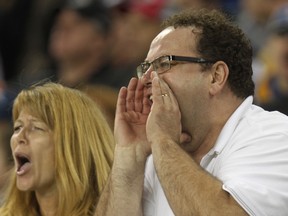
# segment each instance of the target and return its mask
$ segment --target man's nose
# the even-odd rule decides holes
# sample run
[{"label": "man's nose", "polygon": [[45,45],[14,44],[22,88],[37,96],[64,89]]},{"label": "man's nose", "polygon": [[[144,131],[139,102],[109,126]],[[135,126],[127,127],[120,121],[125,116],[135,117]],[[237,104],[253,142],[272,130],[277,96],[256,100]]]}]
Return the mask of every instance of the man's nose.
[{"label": "man's nose", "polygon": [[152,81],[152,73],[153,69],[152,64],[148,69],[143,75],[141,79],[144,85],[147,86],[151,85]]}]

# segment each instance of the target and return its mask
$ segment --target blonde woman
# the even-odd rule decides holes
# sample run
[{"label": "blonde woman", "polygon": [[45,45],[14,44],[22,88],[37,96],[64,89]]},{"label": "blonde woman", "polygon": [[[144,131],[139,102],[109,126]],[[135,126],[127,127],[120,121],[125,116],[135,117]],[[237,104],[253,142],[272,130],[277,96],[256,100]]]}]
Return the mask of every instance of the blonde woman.
[{"label": "blonde woman", "polygon": [[20,216],[48,215],[67,216],[86,216],[93,214],[98,197],[104,186],[111,168],[114,143],[112,133],[102,114],[94,102],[78,90],[71,89],[55,83],[47,83],[40,86],[35,86],[22,91],[15,100],[13,107],[14,132],[11,139],[11,147],[15,164],[15,170],[13,179],[7,192],[6,200],[0,211],[1,216],[15,215]]}]

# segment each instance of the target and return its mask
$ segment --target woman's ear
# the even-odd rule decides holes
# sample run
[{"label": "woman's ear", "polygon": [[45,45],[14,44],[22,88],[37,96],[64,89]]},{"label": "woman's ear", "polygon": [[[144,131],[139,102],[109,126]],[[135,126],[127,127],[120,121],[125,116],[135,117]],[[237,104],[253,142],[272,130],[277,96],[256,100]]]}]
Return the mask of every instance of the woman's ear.
[{"label": "woman's ear", "polygon": [[210,91],[209,91],[211,95],[215,95],[223,89],[227,81],[229,73],[229,69],[226,63],[222,61],[218,61],[212,66],[211,77]]}]

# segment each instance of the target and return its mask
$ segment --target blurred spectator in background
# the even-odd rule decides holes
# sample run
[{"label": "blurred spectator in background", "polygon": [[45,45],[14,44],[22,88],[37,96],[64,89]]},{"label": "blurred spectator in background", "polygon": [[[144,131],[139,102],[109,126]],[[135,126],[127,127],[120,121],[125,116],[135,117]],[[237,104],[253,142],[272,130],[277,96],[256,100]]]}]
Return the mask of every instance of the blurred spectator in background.
[{"label": "blurred spectator in background", "polygon": [[4,78],[3,67],[2,69],[1,59],[1,55],[0,58],[0,121],[4,120],[7,121],[11,120],[12,114],[12,102],[14,97],[13,92],[12,92],[7,88],[6,81]]},{"label": "blurred spectator in background", "polygon": [[[67,0],[55,8],[51,14],[50,19],[47,18],[47,34],[46,38],[42,38],[46,43],[47,50],[46,57],[47,61],[37,65],[37,60],[32,57],[31,63],[23,64],[26,69],[20,77],[21,81],[25,83],[36,82],[45,78],[49,78],[60,81],[64,85],[72,87],[89,82],[101,80],[101,78],[97,79],[93,76],[98,76],[106,67],[110,49],[111,21],[108,10],[103,5],[100,1],[95,0],[83,1],[79,1]],[[35,59],[36,65],[32,65]]]},{"label": "blurred spectator in background", "polygon": [[10,171],[13,166],[13,160],[10,145],[10,138],[13,132],[13,128],[11,118],[12,120],[12,99],[8,93],[6,87],[1,60],[1,55],[0,57],[0,205],[1,207],[3,201],[5,189],[6,188],[9,181],[9,179]]},{"label": "blurred spectator in background", "polygon": [[15,96],[14,93],[9,93],[11,92],[6,89],[4,89],[1,96],[0,101],[0,119],[9,120],[7,121],[11,120],[12,114],[12,106],[13,100]]},{"label": "blurred spectator in background", "polygon": [[[110,15],[109,9],[104,6],[100,0],[77,1],[67,0],[54,5],[54,10],[51,5],[50,13],[46,12],[45,27],[46,36],[42,35],[42,43],[46,40],[46,52],[38,43],[38,49],[33,48],[31,52],[23,62],[23,66],[24,70],[20,71],[18,83],[24,87],[37,82],[47,79],[56,81],[66,86],[78,88],[90,95],[100,106],[112,128],[114,121],[114,116],[118,91],[114,87],[115,78],[110,79],[109,62],[112,43],[113,30],[113,21]],[[38,52],[33,53],[33,50],[38,50]],[[39,52],[39,56],[35,55]],[[34,38],[31,34],[31,39]]]},{"label": "blurred spectator in background", "polygon": [[0,105],[2,100],[3,100],[3,97],[5,85],[4,75],[2,62],[1,53],[0,54]]},{"label": "blurred spectator in background", "polygon": [[256,103],[257,103],[266,109],[271,111],[276,110],[280,111],[288,115],[288,4],[285,6],[278,10],[272,18],[270,22],[269,29],[270,31],[266,43],[264,43],[263,47],[258,56],[258,61],[262,64],[261,66],[263,69],[262,73],[259,79],[258,85],[256,89]]},{"label": "blurred spectator in background", "polygon": [[[110,104],[116,104],[117,91],[114,84],[119,81],[114,79],[110,79],[109,65],[112,42],[113,28],[113,19],[111,18],[109,9],[104,6],[100,0],[89,0],[85,1],[77,0],[46,0],[42,2],[34,1],[31,13],[29,17],[29,23],[26,34],[25,43],[22,42],[26,55],[22,57],[17,76],[10,87],[10,91],[6,91],[0,102],[0,106],[6,106],[17,94],[22,89],[32,84],[47,79],[59,82],[66,86],[78,88],[87,92],[96,100],[96,95],[98,95],[97,103],[103,105],[103,111],[107,114],[108,120],[115,117]],[[109,100],[104,100],[104,96],[109,96]],[[127,84],[119,82],[119,86]],[[99,83],[102,86],[96,87]],[[84,86],[89,84],[89,88]],[[95,84],[95,88],[90,86]],[[99,92],[94,92],[97,88]],[[129,80],[130,76],[125,78]],[[13,93],[13,98],[10,93]],[[1,111],[1,114],[6,115]]]},{"label": "blurred spectator in background", "polygon": [[240,0],[240,11],[237,18],[237,23],[243,30],[248,37],[251,41],[253,48],[254,56],[256,56],[260,48],[262,47],[266,40],[268,33],[267,25],[269,20],[273,13],[285,3],[288,1],[286,0]]},{"label": "blurred spectator in background", "polygon": [[25,36],[27,32],[28,18],[29,20],[33,0],[10,0],[6,1],[2,0],[0,3],[0,51],[2,60],[3,72],[3,78],[8,82],[15,78],[19,70],[19,66],[24,50],[24,46]]},{"label": "blurred spectator in background", "polygon": [[[118,91],[116,88],[125,84],[120,80],[115,80],[116,77],[111,75],[110,69],[110,63],[111,51],[113,40],[113,20],[109,10],[100,1],[92,0],[84,2],[68,0],[63,6],[56,11],[55,18],[51,30],[48,45],[48,51],[54,63],[54,68],[50,68],[51,76],[55,76],[56,80],[66,86],[73,87],[83,91],[95,101],[100,107],[112,129],[113,127],[115,110]],[[131,76],[120,75],[128,80]]]},{"label": "blurred spectator in background", "polygon": [[88,85],[82,86],[78,89],[83,92],[87,95],[94,101],[96,102],[103,114],[112,130],[114,129],[114,122],[116,107],[117,97],[119,92],[109,86],[105,85],[98,84],[96,85]]},{"label": "blurred spectator in background", "polygon": [[[136,0],[131,0],[119,6],[114,14],[114,26],[115,42],[112,48],[112,53],[110,63],[111,71],[109,79],[118,81],[118,85],[115,81],[117,87],[126,86],[128,83],[131,77],[136,76],[136,68],[143,60],[145,58],[151,42],[160,30],[160,23],[166,16],[167,0],[146,0],[142,1]],[[124,81],[119,82],[120,80]]]},{"label": "blurred spectator in background", "polygon": [[105,74],[108,67],[108,61],[111,49],[111,18],[109,15],[109,11],[102,5],[100,1],[90,0],[87,4],[83,4],[79,1],[73,1],[69,0],[58,12],[51,30],[50,38],[48,47],[49,53],[55,62],[57,78],[60,82],[67,86],[77,86],[88,82],[91,83],[103,83],[102,78]]},{"label": "blurred spectator in background", "polygon": [[220,6],[221,0],[173,0],[171,1],[178,5],[180,9],[194,8],[195,9],[205,8],[209,9],[220,8]]},{"label": "blurred spectator in background", "polygon": [[238,14],[239,10],[239,2],[242,0],[170,0],[170,4],[173,4],[177,8],[178,6],[178,10],[181,9],[179,10],[190,8],[194,8],[198,9],[202,8],[213,9],[217,9],[222,11],[231,16],[232,19],[235,19]]},{"label": "blurred spectator in background", "polygon": [[223,11],[231,15],[233,19],[237,19],[236,18],[238,15],[239,11],[240,3],[242,0],[220,0],[220,3],[222,10]]},{"label": "blurred spectator in background", "polygon": [[29,0],[6,0],[0,1],[0,40],[1,66],[3,77],[2,81],[0,77],[0,117],[11,120],[12,101],[25,84],[25,83],[21,81],[22,72],[26,70],[26,65],[31,64],[33,68],[37,68],[39,63],[36,63],[35,58],[26,58],[33,53],[33,57],[38,57],[43,56],[42,48],[44,35],[44,21],[52,8],[55,3],[59,4],[62,0],[43,0],[39,1]]}]

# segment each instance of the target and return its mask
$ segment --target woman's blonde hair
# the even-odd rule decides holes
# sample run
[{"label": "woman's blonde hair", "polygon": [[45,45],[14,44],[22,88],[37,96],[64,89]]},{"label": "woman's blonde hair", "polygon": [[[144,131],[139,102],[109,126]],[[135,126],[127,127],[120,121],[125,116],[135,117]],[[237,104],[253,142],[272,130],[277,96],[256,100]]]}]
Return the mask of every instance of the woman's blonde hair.
[{"label": "woman's blonde hair", "polygon": [[[108,177],[112,163],[114,141],[112,132],[101,112],[93,101],[78,90],[68,88],[56,83],[47,83],[42,85],[34,86],[22,91],[15,100],[13,107],[13,122],[17,119],[21,111],[25,109],[48,125],[54,133],[56,174],[55,179],[58,191],[58,202],[57,215],[69,216],[92,215],[94,211],[100,192],[101,192]],[[39,207],[36,200],[35,192],[23,192],[17,189],[16,184],[16,174],[14,176],[4,204],[0,212],[1,216],[8,215],[27,216],[39,215]]]}]

